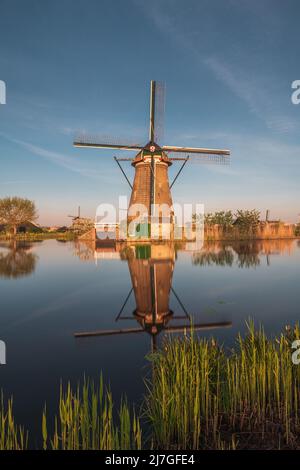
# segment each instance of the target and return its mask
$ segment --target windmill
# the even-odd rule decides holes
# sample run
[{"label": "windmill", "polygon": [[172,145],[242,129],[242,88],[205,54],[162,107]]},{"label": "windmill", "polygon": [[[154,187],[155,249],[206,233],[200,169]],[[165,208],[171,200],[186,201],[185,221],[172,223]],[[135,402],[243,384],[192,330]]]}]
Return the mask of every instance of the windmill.
[{"label": "windmill", "polygon": [[73,219],[73,221],[79,220],[77,219],[80,219],[80,206],[78,206],[78,211],[77,215],[69,215],[67,216]]},{"label": "windmill", "polygon": [[[172,286],[172,280],[175,261],[175,249],[174,244],[160,244],[156,245],[147,245],[131,247],[127,259],[132,285],[116,317],[115,321],[120,322],[136,320],[140,327],[103,330],[98,330],[75,333],[75,338],[81,338],[118,335],[138,334],[146,332],[151,336],[151,341],[152,351],[156,348],[158,334],[164,331],[170,333],[180,333],[190,330],[199,331],[232,326],[230,322],[219,322],[199,323],[193,324],[191,317],[180,298]],[[131,316],[124,316],[123,312],[133,292],[134,292],[136,307],[133,311]],[[180,308],[181,312],[175,314],[169,307],[170,295],[172,293]],[[179,320],[184,323],[169,325]]]},{"label": "windmill", "polygon": [[[153,220],[153,216],[159,216],[158,223],[163,223],[161,212],[154,212],[154,207],[169,207],[170,222],[173,223],[174,216],[171,189],[184,167],[188,161],[198,161],[218,163],[227,163],[231,151],[222,149],[171,146],[162,144],[164,107],[164,86],[161,82],[151,81],[150,88],[150,108],[149,141],[144,145],[133,143],[117,143],[112,141],[115,139],[100,139],[96,136],[90,136],[86,134],[78,135],[74,142],[74,147],[80,147],[104,149],[124,150],[137,153],[134,158],[114,158],[131,189],[131,196],[128,211],[128,223],[136,218],[137,212],[136,207],[145,207],[145,225]],[[130,161],[135,170],[134,180],[132,185],[121,164],[122,161]],[[170,184],[168,170],[174,161],[181,161],[182,163],[176,175]]]}]

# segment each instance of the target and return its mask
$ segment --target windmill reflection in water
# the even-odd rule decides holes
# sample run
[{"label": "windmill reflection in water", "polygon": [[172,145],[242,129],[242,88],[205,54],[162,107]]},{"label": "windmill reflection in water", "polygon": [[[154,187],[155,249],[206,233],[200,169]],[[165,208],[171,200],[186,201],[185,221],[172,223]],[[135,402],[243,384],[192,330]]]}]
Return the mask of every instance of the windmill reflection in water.
[{"label": "windmill reflection in water", "polygon": [[[80,332],[74,334],[76,338],[116,335],[137,334],[147,332],[151,337],[152,351],[157,347],[157,338],[160,332],[177,333],[193,330],[198,331],[231,326],[231,322],[193,323],[190,315],[172,285],[172,281],[175,262],[175,246],[171,243],[161,243],[157,244],[129,245],[121,250],[121,256],[127,260],[131,278],[132,286],[123,303],[116,317],[116,322],[122,322],[135,319],[140,326],[135,328],[126,328]],[[131,316],[124,315],[125,308],[132,294],[134,294],[136,306]],[[175,297],[180,311],[177,315],[169,306],[171,293]],[[179,320],[180,324],[172,323]]]}]

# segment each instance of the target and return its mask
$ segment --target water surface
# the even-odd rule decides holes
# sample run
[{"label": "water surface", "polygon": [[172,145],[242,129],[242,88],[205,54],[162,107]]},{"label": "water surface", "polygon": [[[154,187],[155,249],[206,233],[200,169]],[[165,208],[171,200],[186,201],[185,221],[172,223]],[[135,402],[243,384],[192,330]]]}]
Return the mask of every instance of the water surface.
[{"label": "water surface", "polygon": [[[0,367],[1,387],[7,397],[13,395],[17,419],[40,435],[42,409],[46,400],[49,413],[56,408],[60,382],[70,380],[75,383],[85,375],[98,379],[101,370],[107,382],[110,382],[116,401],[125,392],[131,402],[140,403],[144,391],[143,378],[149,371],[145,357],[152,347],[158,347],[165,334],[178,334],[192,322],[199,328],[198,335],[214,336],[228,346],[232,346],[237,332],[245,332],[245,322],[250,316],[270,334],[276,334],[286,325],[299,321],[300,289],[300,245],[298,240],[283,240],[229,243],[208,243],[199,251],[189,251],[187,246],[162,245],[126,247],[119,245],[96,246],[89,244],[49,240],[35,243],[0,243],[0,338],[7,343],[7,364]],[[98,331],[102,336],[75,338],[73,333]]]}]

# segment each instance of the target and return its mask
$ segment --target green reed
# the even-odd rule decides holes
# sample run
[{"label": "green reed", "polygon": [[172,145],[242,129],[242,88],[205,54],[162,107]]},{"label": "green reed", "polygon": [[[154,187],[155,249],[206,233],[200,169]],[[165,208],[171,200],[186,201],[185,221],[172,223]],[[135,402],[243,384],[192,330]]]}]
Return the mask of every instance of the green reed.
[{"label": "green reed", "polygon": [[300,337],[300,329],[297,325],[293,330],[289,328],[277,338],[269,340],[262,329],[255,331],[252,322],[248,326],[248,334],[244,339],[239,335],[234,350],[226,351],[213,340],[199,339],[193,334],[181,338],[167,339],[162,350],[150,356],[153,366],[153,377],[147,384],[146,405],[146,416],[153,431],[152,439],[154,447],[163,448],[191,449],[212,448],[220,449],[251,448],[300,448],[300,427],[298,410],[300,395],[300,366],[294,365],[291,359],[291,344],[293,340]]},{"label": "green reed", "polygon": [[69,382],[65,391],[61,386],[59,404],[59,411],[54,422],[54,432],[52,436],[48,436],[47,423],[47,414],[45,408],[42,419],[42,425],[43,445],[44,449],[50,448],[54,450],[58,449],[67,450],[89,449],[98,450],[141,449],[142,435],[139,420],[134,413],[130,413],[126,400],[122,400],[117,417],[116,419],[113,410],[113,402],[112,395],[109,389],[104,388],[102,376],[97,388],[94,383],[85,380],[82,386],[78,386],[74,392]]},{"label": "green reed", "polygon": [[22,450],[26,449],[27,445],[27,434],[22,427],[16,425],[14,420],[13,413],[13,403],[11,398],[6,404],[4,401],[3,394],[1,394],[0,409],[0,450]]},{"label": "green reed", "polygon": [[[165,340],[163,348],[150,356],[152,367],[152,377],[148,380],[144,406],[145,411],[142,419],[146,420],[148,439],[142,438],[140,419],[123,400],[116,411],[110,389],[104,386],[102,376],[96,386],[92,381],[86,380],[74,389],[69,384],[61,388],[57,415],[51,418],[51,433],[46,407],[42,416],[43,449],[62,449],[129,450],[147,447],[160,449],[300,449],[300,428],[299,411],[300,389],[300,367],[292,363],[292,341],[300,338],[300,327],[288,328],[277,338],[268,339],[262,328],[256,331],[251,321],[245,338],[238,334],[235,347],[228,351],[213,339],[199,339],[195,333]],[[21,427],[16,425],[13,416],[12,399],[5,404],[2,396],[0,403],[0,449],[27,449],[27,435]]]}]

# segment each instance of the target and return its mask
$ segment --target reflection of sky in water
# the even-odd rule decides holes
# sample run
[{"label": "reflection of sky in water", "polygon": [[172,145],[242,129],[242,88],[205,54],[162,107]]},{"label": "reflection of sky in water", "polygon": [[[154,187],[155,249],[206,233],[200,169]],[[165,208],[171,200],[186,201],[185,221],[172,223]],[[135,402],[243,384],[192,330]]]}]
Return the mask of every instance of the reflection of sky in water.
[{"label": "reflection of sky in water", "polygon": [[[0,244],[0,285],[1,300],[0,313],[0,338],[7,342],[7,365],[0,368],[1,386],[7,395],[13,393],[17,415],[24,423],[31,423],[39,434],[41,410],[46,399],[50,412],[56,400],[60,381],[70,379],[75,383],[85,374],[96,378],[102,370],[106,379],[110,380],[115,397],[127,392],[129,399],[139,401],[143,392],[142,375],[146,373],[144,356],[149,350],[152,341],[148,333],[79,339],[74,339],[73,333],[87,330],[137,328],[142,325],[131,316],[137,307],[134,291],[130,297],[121,316],[133,318],[115,323],[116,317],[132,286],[132,265],[127,261],[124,253],[114,253],[110,250],[94,252],[94,247],[50,240],[20,247]],[[257,324],[262,323],[268,333],[277,333],[285,325],[299,320],[300,245],[298,241],[284,240],[252,243],[210,244],[199,253],[179,251],[166,261],[173,267],[172,286],[185,308],[193,317],[194,323],[205,323],[231,321],[233,327],[200,333],[200,335],[214,335],[227,345],[232,345],[236,332],[245,330],[245,320],[252,316]],[[21,263],[22,275],[13,277],[5,275],[8,257],[12,255],[13,263]],[[171,291],[168,305],[175,315],[183,316],[183,311],[175,296]],[[166,326],[178,325],[184,321],[171,319]],[[139,268],[148,261],[145,253],[139,261]],[[169,289],[161,280],[160,291],[166,293]],[[29,266],[28,273],[24,273],[24,267]],[[18,266],[14,266],[14,273],[18,273]]]}]

